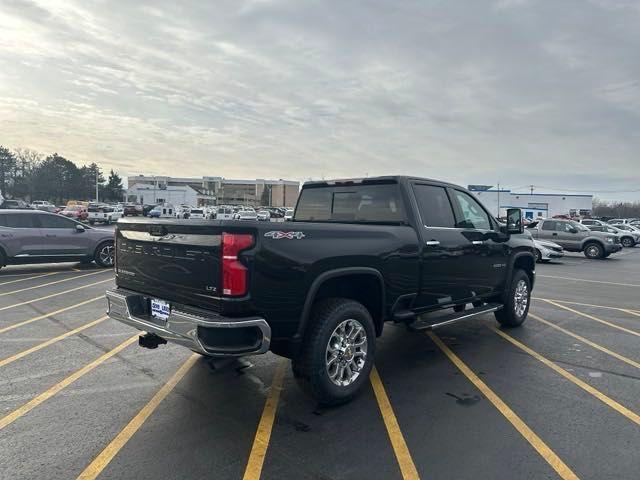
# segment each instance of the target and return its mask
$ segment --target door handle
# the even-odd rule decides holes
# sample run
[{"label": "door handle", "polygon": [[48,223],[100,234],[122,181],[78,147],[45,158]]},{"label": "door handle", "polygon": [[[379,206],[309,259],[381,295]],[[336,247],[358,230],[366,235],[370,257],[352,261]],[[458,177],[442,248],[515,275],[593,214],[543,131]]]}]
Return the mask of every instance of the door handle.
[{"label": "door handle", "polygon": [[558,234],[556,233],[552,233],[552,236],[558,236]]},{"label": "door handle", "polygon": [[439,246],[440,244],[440,242],[436,240],[428,240],[430,241],[426,241],[426,245],[429,246]]},{"label": "door handle", "polygon": [[471,242],[473,243],[471,244],[476,245],[483,245],[484,243],[484,241],[476,240]]},{"label": "door handle", "polygon": [[54,234],[53,234],[46,234],[46,237],[49,238],[54,238],[58,236]]}]

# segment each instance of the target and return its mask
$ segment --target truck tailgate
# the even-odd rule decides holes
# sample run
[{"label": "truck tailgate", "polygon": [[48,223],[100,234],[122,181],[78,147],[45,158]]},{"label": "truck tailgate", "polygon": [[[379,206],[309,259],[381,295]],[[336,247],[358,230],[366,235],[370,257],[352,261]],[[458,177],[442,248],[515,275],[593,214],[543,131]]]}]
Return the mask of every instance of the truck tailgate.
[{"label": "truck tailgate", "polygon": [[221,237],[222,229],[219,225],[196,223],[188,224],[159,220],[152,223],[147,221],[119,222],[116,231],[116,283],[120,287],[129,289],[163,299],[185,304],[217,309],[221,292]]}]

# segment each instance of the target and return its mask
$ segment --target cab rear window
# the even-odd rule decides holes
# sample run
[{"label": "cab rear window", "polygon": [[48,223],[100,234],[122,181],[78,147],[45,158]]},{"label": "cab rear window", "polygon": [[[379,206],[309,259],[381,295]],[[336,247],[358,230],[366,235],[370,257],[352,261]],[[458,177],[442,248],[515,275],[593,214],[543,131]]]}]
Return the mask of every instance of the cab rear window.
[{"label": "cab rear window", "polygon": [[351,223],[405,223],[406,217],[400,193],[399,184],[382,184],[308,187],[302,190],[294,216],[294,221],[334,222]]}]

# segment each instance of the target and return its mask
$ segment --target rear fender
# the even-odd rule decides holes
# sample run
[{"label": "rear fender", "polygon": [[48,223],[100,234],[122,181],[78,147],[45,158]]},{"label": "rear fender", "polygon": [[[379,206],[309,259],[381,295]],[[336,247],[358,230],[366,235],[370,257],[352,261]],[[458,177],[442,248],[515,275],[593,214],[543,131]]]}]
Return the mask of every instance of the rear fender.
[{"label": "rear fender", "polygon": [[378,335],[381,333],[385,314],[385,293],[384,280],[382,274],[377,270],[373,268],[363,267],[348,267],[327,271],[322,273],[314,280],[309,289],[306,296],[298,329],[294,338],[299,340],[303,338],[306,330],[311,320],[312,308],[319,290],[327,281],[341,277],[345,277],[353,275],[365,275],[370,276],[376,280],[379,284],[381,293],[378,306],[380,314],[378,319],[373,315],[376,326],[376,331]]}]

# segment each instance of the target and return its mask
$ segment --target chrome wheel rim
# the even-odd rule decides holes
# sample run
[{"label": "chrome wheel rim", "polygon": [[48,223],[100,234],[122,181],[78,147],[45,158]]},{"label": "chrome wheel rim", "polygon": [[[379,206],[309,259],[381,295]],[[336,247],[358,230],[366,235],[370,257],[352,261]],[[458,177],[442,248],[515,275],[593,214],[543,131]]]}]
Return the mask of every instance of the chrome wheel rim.
[{"label": "chrome wheel rim", "polygon": [[599,251],[598,247],[594,246],[590,246],[587,250],[587,254],[591,257],[595,257],[599,255]]},{"label": "chrome wheel rim", "polygon": [[354,319],[347,319],[339,324],[334,330],[330,337],[326,350],[325,361],[325,365],[328,376],[332,383],[338,386],[343,387],[351,385],[359,376],[366,362],[368,341],[367,340],[366,330],[360,322]]},{"label": "chrome wheel rim", "polygon": [[99,255],[100,262],[105,265],[112,266],[114,262],[114,249],[113,245],[106,245],[100,250]]},{"label": "chrome wheel rim", "polygon": [[525,280],[520,279],[516,286],[514,297],[514,307],[515,313],[518,317],[522,317],[526,310],[529,301],[528,294],[528,288],[527,284]]}]

